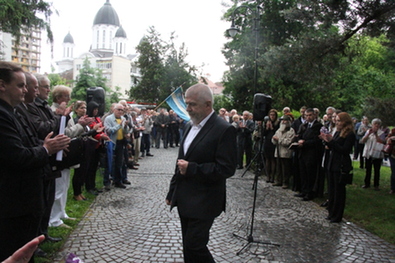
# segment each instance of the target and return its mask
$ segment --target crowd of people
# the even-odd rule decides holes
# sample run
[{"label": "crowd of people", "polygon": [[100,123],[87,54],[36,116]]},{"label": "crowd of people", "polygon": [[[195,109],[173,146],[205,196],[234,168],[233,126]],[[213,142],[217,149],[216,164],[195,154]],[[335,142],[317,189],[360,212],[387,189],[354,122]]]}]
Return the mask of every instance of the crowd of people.
[{"label": "crowd of people", "polygon": [[[29,241],[38,236],[43,235],[46,242],[58,242],[62,239],[48,235],[48,226],[71,228],[63,220],[76,220],[66,214],[67,194],[71,183],[75,201],[83,201],[87,199],[83,190],[93,195],[97,195],[104,191],[109,191],[114,187],[124,189],[132,183],[128,180],[128,170],[137,170],[141,158],[154,156],[150,153],[151,147],[159,147],[162,140],[164,148],[179,146],[184,122],[173,112],[162,109],[158,112],[151,110],[130,107],[124,100],[114,103],[106,114],[99,116],[99,104],[94,101],[77,101],[71,104],[71,88],[61,85],[51,88],[50,81],[46,75],[28,73],[14,63],[0,62],[0,114],[1,122],[0,133],[2,137],[0,151],[1,172],[0,185],[1,196],[0,239],[0,261],[4,260]],[[96,175],[99,166],[103,167],[103,187],[96,187]],[[45,258],[46,253],[38,247],[33,255]],[[53,104],[47,105],[51,95]],[[71,148],[71,144],[79,146]],[[64,152],[59,157],[59,152]],[[9,196],[14,196],[11,201]],[[73,162],[69,159],[77,159]]]},{"label": "crowd of people", "polygon": [[[60,238],[48,236],[48,226],[69,228],[64,220],[76,220],[66,214],[67,194],[71,183],[76,203],[87,199],[84,190],[94,196],[114,188],[126,189],[131,183],[128,179],[128,171],[139,169],[139,159],[153,157],[151,149],[180,147],[176,172],[171,182],[166,201],[171,206],[178,206],[182,225],[185,258],[195,258],[194,245],[202,246],[208,236],[214,218],[221,213],[225,203],[225,179],[233,175],[235,169],[253,168],[254,154],[260,153],[267,183],[296,191],[296,196],[308,201],[324,194],[324,186],[327,182],[328,200],[327,205],[329,221],[339,223],[342,219],[346,195],[346,176],[353,172],[350,155],[353,149],[353,158],[360,160],[360,168],[366,168],[364,189],[371,187],[372,167],[374,171],[373,187],[379,191],[380,169],[383,158],[388,157],[392,166],[391,194],[395,194],[395,153],[386,156],[378,147],[395,140],[395,131],[382,126],[380,120],[376,118],[371,122],[365,117],[359,122],[345,112],[328,107],[325,115],[320,118],[318,109],[301,107],[299,118],[295,119],[289,107],[285,107],[281,113],[272,108],[263,120],[255,120],[252,113],[244,110],[240,116],[235,109],[228,111],[222,107],[216,115],[213,110],[213,98],[207,86],[200,84],[191,87],[186,94],[187,110],[191,117],[191,123],[181,119],[173,110],[132,107],[124,100],[112,104],[108,112],[99,117],[100,105],[94,101],[77,101],[71,104],[71,88],[61,85],[52,88],[48,76],[26,72],[11,62],[0,62],[0,156],[1,168],[0,189],[0,234],[0,261],[6,259],[28,242],[41,235],[40,242],[60,242]],[[219,201],[215,207],[202,196],[198,207],[191,209],[198,203],[189,203],[188,198],[195,189],[198,184]],[[205,240],[199,240],[199,244],[190,243],[188,231],[193,235],[198,234],[205,228]],[[77,155],[68,147],[75,142],[79,144],[77,162],[66,162],[67,156]],[[102,167],[103,175],[102,187],[95,184],[98,167]],[[36,256],[46,256],[45,252],[38,248],[34,250]],[[213,260],[206,248],[201,251],[206,259]],[[198,219],[198,228],[191,227],[191,219]],[[195,149],[191,156],[187,148]],[[48,105],[50,95],[54,104]]]},{"label": "crowd of people", "polygon": [[364,116],[360,122],[354,117],[333,107],[327,107],[324,115],[320,116],[318,108],[300,107],[300,117],[295,119],[289,107],[284,107],[281,113],[274,109],[267,111],[267,116],[262,120],[254,120],[252,112],[244,111],[240,116],[235,109],[228,111],[222,107],[217,115],[233,125],[237,131],[237,169],[251,168],[251,155],[258,154],[263,155],[264,165],[262,170],[266,177],[266,182],[284,189],[291,188],[301,200],[308,201],[318,197],[324,197],[325,188],[329,197],[321,206],[327,207],[329,214],[327,219],[335,223],[342,221],[346,195],[345,186],[351,178],[353,168],[351,159],[355,160],[359,159],[360,169],[366,169],[364,184],[360,187],[365,189],[371,187],[372,167],[373,169],[373,188],[378,191],[380,182],[380,170],[384,158],[389,158],[391,169],[391,187],[390,194],[395,194],[395,151],[386,155],[382,150],[385,144],[395,142],[395,129],[391,130],[387,127],[383,126],[380,119],[374,118],[370,123],[368,118]]}]

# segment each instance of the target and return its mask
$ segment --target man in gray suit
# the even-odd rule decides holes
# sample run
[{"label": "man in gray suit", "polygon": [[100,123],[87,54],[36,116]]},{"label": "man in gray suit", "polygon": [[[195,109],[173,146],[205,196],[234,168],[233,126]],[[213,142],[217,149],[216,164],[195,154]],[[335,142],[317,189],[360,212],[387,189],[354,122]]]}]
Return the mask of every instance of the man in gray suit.
[{"label": "man in gray suit", "polygon": [[215,218],[225,210],[226,200],[226,179],[234,174],[236,167],[236,130],[232,125],[217,116],[213,109],[213,96],[209,87],[202,84],[195,84],[186,91],[186,98],[187,110],[191,118],[191,122],[186,129],[185,135],[181,143],[174,175],[171,180],[169,191],[166,198],[166,203],[172,207],[177,206],[181,222],[184,258],[184,262],[215,262],[207,246],[209,239],[209,232]]}]

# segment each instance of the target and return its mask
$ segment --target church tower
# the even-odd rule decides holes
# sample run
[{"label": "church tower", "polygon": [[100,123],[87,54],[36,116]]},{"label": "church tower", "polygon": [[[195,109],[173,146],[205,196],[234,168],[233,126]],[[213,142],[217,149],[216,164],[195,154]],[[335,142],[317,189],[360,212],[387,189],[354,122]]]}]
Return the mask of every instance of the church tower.
[{"label": "church tower", "polygon": [[127,38],[126,33],[122,26],[120,26],[118,30],[116,32],[114,39],[115,46],[114,55],[126,57],[126,48]]},{"label": "church tower", "polygon": [[115,10],[111,5],[109,0],[106,0],[106,2],[101,8],[96,15],[94,19],[92,30],[92,44],[90,52],[94,54],[99,57],[108,57],[112,56],[115,48],[114,45],[114,38],[115,34],[120,26],[119,18]]},{"label": "church tower", "polygon": [[63,43],[63,59],[73,59],[73,49],[75,45],[74,46],[74,41],[72,36],[69,31],[69,33],[65,36]]},{"label": "church tower", "polygon": [[63,57],[61,61],[56,62],[59,68],[59,72],[64,72],[73,69],[74,52],[74,45],[75,47],[74,41],[72,36],[69,32],[65,37],[62,44],[63,48]]}]

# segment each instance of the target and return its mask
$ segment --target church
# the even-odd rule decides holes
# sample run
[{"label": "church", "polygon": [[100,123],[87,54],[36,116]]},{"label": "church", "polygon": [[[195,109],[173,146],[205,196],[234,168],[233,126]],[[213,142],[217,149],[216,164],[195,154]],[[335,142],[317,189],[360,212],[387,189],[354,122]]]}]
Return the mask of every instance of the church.
[{"label": "church", "polygon": [[61,60],[57,62],[59,72],[63,75],[72,75],[72,79],[78,80],[79,71],[83,65],[84,59],[89,59],[91,68],[98,68],[102,70],[103,75],[107,80],[107,86],[114,91],[119,87],[120,97],[124,99],[129,98],[129,94],[130,87],[134,85],[135,81],[141,78],[139,69],[135,66],[138,58],[137,54],[126,54],[126,46],[128,41],[126,33],[121,24],[117,13],[110,3],[110,0],[106,0],[106,2],[98,11],[93,21],[91,46],[89,51],[85,52],[77,57],[74,56],[73,50],[75,46],[73,38],[70,32],[66,35],[63,41],[63,55]]}]

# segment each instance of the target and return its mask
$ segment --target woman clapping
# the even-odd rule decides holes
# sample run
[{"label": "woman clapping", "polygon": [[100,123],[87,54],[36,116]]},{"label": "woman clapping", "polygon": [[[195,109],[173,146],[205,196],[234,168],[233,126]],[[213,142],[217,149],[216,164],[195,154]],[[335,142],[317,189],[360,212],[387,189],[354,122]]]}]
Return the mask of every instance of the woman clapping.
[{"label": "woman clapping", "polygon": [[336,117],[336,131],[334,135],[322,133],[320,134],[320,138],[324,140],[330,151],[329,154],[330,154],[327,167],[329,176],[328,181],[328,192],[329,196],[328,211],[329,213],[327,218],[332,223],[336,223],[341,222],[343,215],[345,206],[346,194],[346,183],[343,177],[344,175],[348,175],[352,169],[352,164],[350,154],[355,140],[355,136],[352,119],[351,119],[350,115],[345,112],[341,112]]}]

